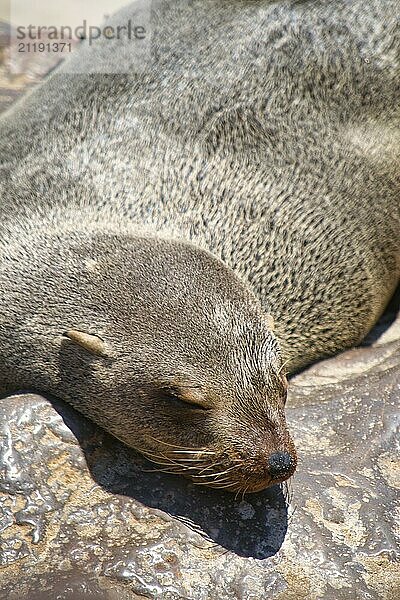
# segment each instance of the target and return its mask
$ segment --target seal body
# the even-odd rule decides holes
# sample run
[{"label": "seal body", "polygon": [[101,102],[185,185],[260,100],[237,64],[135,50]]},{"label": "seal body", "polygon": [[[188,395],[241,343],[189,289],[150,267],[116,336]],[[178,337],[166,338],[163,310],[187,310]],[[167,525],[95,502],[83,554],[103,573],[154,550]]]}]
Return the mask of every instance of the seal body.
[{"label": "seal body", "polygon": [[[395,0],[344,3],[199,0],[190,3],[158,1],[153,5],[151,55],[147,67],[137,72],[126,45],[108,54],[109,74],[72,74],[63,66],[0,119],[1,190],[0,256],[1,262],[0,381],[3,393],[24,386],[59,395],[126,442],[172,469],[223,488],[256,490],[290,476],[296,464],[295,451],[283,417],[286,386],[282,363],[292,372],[313,361],[359,343],[379,317],[399,281],[400,267],[400,34],[396,24],[399,10]],[[104,60],[107,40],[101,40],[72,57],[71,62]],[[126,74],[113,74],[120,60],[126,61]],[[117,18],[133,16],[134,8],[126,8]]]}]

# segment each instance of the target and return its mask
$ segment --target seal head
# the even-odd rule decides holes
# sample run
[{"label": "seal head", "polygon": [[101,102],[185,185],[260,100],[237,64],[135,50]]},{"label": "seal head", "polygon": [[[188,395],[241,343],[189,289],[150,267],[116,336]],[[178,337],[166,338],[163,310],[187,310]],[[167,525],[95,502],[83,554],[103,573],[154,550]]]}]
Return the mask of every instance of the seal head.
[{"label": "seal head", "polygon": [[[286,425],[284,410],[287,388],[278,343],[272,331],[272,319],[263,311],[257,298],[239,278],[215,256],[189,243],[176,240],[98,232],[88,237],[78,232],[67,233],[60,243],[50,232],[37,253],[41,261],[25,261],[31,274],[26,280],[26,293],[19,292],[19,318],[14,320],[12,339],[20,348],[7,356],[25,356],[24,364],[14,364],[10,377],[20,388],[26,385],[62,398],[127,444],[141,452],[164,469],[190,477],[196,483],[233,490],[256,491],[290,477],[296,467],[296,453]],[[40,291],[44,289],[53,291],[46,297]]]}]

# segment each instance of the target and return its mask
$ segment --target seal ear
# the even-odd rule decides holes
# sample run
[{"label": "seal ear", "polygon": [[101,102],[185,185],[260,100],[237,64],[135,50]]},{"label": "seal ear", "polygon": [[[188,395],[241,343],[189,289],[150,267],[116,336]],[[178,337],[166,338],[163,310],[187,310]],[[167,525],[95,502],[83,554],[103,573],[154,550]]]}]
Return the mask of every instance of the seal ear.
[{"label": "seal ear", "polygon": [[79,345],[92,354],[96,355],[105,356],[107,355],[104,341],[100,337],[96,335],[83,332],[77,330],[71,329],[64,333],[64,336],[68,338],[73,342]]}]

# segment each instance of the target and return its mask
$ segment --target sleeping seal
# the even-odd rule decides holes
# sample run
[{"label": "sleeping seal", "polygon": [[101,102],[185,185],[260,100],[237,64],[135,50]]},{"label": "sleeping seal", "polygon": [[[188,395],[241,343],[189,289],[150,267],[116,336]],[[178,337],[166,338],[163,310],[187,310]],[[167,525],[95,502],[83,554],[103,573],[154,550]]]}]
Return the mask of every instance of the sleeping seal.
[{"label": "sleeping seal", "polygon": [[[197,483],[232,490],[255,491],[286,479],[296,470],[296,452],[285,422],[286,370],[290,372],[360,342],[379,317],[398,283],[400,271],[400,146],[399,74],[400,41],[397,0],[333,2],[195,0],[187,2],[163,0],[153,3],[151,59],[147,69],[136,73],[128,43],[107,54],[107,40],[101,39],[76,53],[70,61],[110,61],[110,74],[70,74],[65,64],[2,117],[0,125],[1,194],[0,223],[0,389],[3,395],[26,387],[59,396],[123,441],[170,471],[184,474]],[[126,21],[136,10],[130,6],[116,16]],[[121,60],[127,73],[112,74]]]}]

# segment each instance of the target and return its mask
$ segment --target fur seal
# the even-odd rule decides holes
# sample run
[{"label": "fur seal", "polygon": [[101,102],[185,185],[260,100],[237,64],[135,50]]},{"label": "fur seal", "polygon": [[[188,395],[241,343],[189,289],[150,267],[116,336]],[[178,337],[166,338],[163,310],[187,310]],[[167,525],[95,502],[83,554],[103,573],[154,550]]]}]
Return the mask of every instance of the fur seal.
[{"label": "fur seal", "polygon": [[[70,61],[109,61],[109,74],[70,74],[64,65],[5,114],[0,121],[0,290],[0,391],[4,394],[27,387],[62,398],[110,432],[168,470],[189,476],[196,483],[233,490],[255,491],[286,479],[296,470],[296,452],[285,422],[286,379],[284,374],[358,343],[378,319],[398,282],[400,271],[400,140],[399,80],[400,32],[396,28],[397,0],[341,2],[195,0],[188,2],[158,0],[152,4],[151,64],[139,74],[130,64],[129,43],[107,53],[109,40],[100,39],[90,47],[85,45]],[[134,15],[134,7],[127,7],[114,18],[125,20]],[[128,73],[117,75],[119,61],[125,61]]]}]

